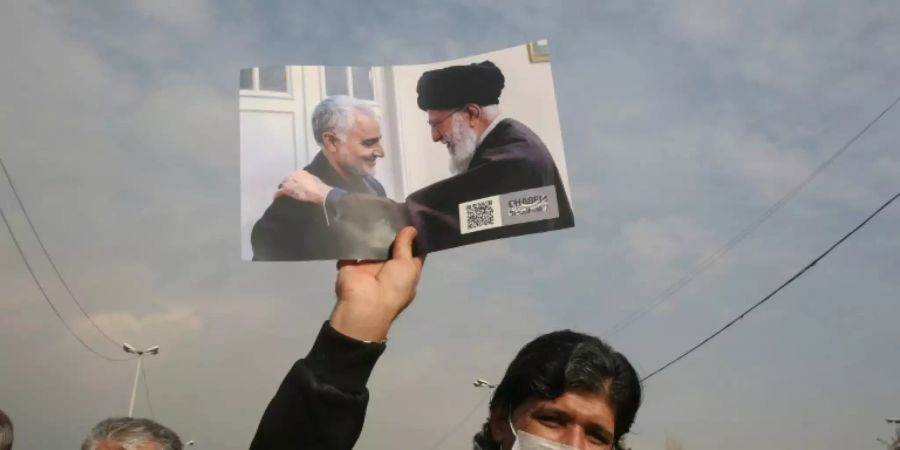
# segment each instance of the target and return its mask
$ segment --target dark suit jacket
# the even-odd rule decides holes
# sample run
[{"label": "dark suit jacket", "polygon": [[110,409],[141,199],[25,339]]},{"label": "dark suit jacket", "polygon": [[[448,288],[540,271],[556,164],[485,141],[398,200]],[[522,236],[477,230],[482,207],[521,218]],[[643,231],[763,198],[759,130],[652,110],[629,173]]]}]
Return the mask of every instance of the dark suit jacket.
[{"label": "dark suit jacket", "polygon": [[[300,202],[285,195],[274,200],[252,229],[251,242],[255,260],[304,260],[349,258],[356,254],[368,255],[373,252],[368,249],[368,237],[350,224],[327,223],[322,205]],[[385,190],[375,178],[370,176],[347,179],[339,175],[320,151],[309,165],[304,168],[330,186],[340,188],[352,193],[371,194],[380,197],[385,197]],[[376,255],[383,255],[382,248]],[[379,241],[378,246],[385,245]]]},{"label": "dark suit jacket", "polygon": [[[395,203],[371,196],[354,194],[345,195],[334,207],[339,222],[373,220],[376,210],[391,211],[388,205],[394,205],[393,215],[402,217],[418,229],[417,250],[429,252],[500,238],[565,228],[574,226],[574,216],[561,177],[549,151],[537,135],[522,123],[512,119],[504,119],[488,134],[476,150],[466,171],[429,185],[409,195],[405,203]],[[555,186],[559,214],[557,218],[511,225],[461,234],[459,220],[459,205],[469,201],[544,186]],[[352,211],[369,210],[367,215],[353,216]]]}]

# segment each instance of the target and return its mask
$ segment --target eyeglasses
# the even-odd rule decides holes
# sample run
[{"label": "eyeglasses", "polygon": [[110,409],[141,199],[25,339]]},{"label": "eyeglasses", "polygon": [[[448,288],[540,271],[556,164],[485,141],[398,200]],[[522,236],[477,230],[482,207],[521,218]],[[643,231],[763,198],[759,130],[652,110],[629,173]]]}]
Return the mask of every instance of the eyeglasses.
[{"label": "eyeglasses", "polygon": [[431,120],[427,122],[433,130],[435,129],[443,122],[455,113],[462,110],[464,108],[460,107],[453,110],[440,119],[431,121]]}]

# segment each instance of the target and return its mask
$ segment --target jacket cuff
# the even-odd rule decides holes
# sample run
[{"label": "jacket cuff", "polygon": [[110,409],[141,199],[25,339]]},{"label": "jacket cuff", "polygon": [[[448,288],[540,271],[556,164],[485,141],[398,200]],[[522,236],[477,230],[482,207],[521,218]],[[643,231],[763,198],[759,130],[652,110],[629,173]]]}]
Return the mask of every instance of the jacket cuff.
[{"label": "jacket cuff", "polygon": [[348,192],[342,188],[332,187],[327,194],[322,205],[327,225],[330,226],[332,221],[337,218],[337,205],[340,201]]},{"label": "jacket cuff", "polygon": [[384,343],[372,343],[360,341],[344,335],[333,329],[327,320],[320,330],[319,334],[308,355],[304,360],[308,368],[312,371],[323,381],[345,392],[356,392],[364,390],[375,364],[386,347]]}]

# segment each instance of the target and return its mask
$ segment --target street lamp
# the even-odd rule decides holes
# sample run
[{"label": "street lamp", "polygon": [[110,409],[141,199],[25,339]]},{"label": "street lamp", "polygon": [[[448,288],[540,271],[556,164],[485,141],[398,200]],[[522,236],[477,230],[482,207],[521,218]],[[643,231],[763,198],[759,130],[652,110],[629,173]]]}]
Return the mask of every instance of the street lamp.
[{"label": "street lamp", "polygon": [[123,343],[123,348],[126,353],[137,355],[138,364],[137,365],[129,409],[128,417],[133,417],[133,412],[135,400],[138,381],[142,366],[142,359],[144,354],[155,355],[159,353],[159,346],[153,346],[143,350],[139,350],[127,343]]},{"label": "street lamp", "polygon": [[490,389],[494,389],[498,386],[478,377],[473,383],[473,386],[478,387],[486,387]]},{"label": "street lamp", "polygon": [[494,390],[497,386],[497,385],[486,380],[481,378],[477,378],[473,383],[473,386],[477,388],[487,388],[489,391],[489,400],[493,398]]}]

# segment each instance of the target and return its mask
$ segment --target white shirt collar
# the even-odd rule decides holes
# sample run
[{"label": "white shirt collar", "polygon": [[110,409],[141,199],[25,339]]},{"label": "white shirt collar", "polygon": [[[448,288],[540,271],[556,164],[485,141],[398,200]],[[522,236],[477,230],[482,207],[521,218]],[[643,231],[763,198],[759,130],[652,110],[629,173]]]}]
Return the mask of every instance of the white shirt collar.
[{"label": "white shirt collar", "polygon": [[497,115],[491,123],[486,127],[484,131],[479,137],[476,142],[476,148],[481,145],[481,144],[488,134],[495,128],[497,124],[505,118],[505,117],[502,113]]}]

